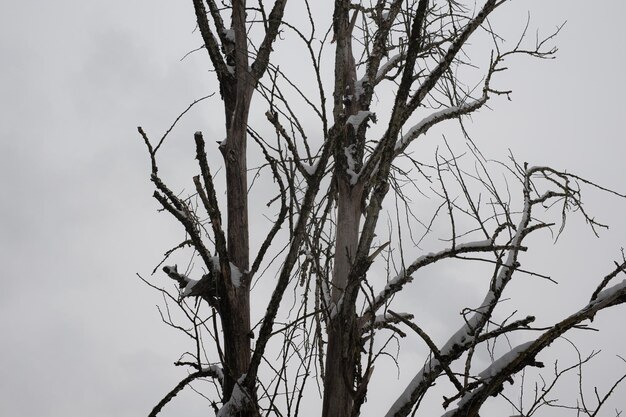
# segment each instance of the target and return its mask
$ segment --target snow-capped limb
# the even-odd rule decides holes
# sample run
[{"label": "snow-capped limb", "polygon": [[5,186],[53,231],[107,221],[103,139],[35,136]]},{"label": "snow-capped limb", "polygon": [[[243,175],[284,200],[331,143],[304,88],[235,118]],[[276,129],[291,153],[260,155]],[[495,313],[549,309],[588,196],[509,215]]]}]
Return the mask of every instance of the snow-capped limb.
[{"label": "snow-capped limb", "polygon": [[230,398],[219,411],[216,417],[236,417],[242,411],[253,405],[253,401],[251,401],[251,397],[247,390],[243,384],[246,376],[244,373],[238,380],[234,387]]},{"label": "snow-capped limb", "polygon": [[514,360],[523,355],[524,351],[534,342],[530,341],[517,346],[496,360],[486,368],[486,369],[479,373],[479,377],[483,380],[490,380],[513,362]]},{"label": "snow-capped limb", "polygon": [[[551,327],[535,340],[519,346],[497,361],[480,373],[481,383],[477,388],[464,395],[457,405],[457,408],[446,413],[444,417],[456,417],[477,416],[482,404],[493,394],[499,392],[503,383],[526,366],[539,366],[543,365],[535,360],[537,354],[566,332],[586,320],[592,320],[597,312],[603,309],[620,304],[626,303],[626,280],[598,293],[592,301],[577,312]],[[454,344],[459,342],[464,343],[473,335],[463,335],[463,328],[447,343],[443,350],[455,348]],[[615,268],[609,276],[620,272],[626,269],[626,260]],[[476,321],[478,317],[475,313],[470,321]],[[527,179],[529,175],[533,170],[527,170]],[[501,286],[505,282],[499,279]]]},{"label": "snow-capped limb", "polygon": [[[586,320],[592,320],[600,310],[626,302],[626,279],[620,283],[601,292],[596,299],[575,313],[551,327],[535,340],[519,346],[492,364],[480,374],[481,384],[475,389],[463,396],[455,408],[443,415],[447,417],[476,417],[482,405],[490,396],[500,391],[504,382],[510,379],[510,377],[527,366],[543,366],[535,360],[537,354],[547,347],[566,332],[579,325]],[[624,268],[626,263],[617,265],[617,269]]]},{"label": "snow-capped limb", "polygon": [[491,239],[484,240],[457,244],[455,247],[442,250],[438,252],[423,255],[414,260],[407,268],[399,272],[394,278],[390,280],[382,291],[375,297],[373,302],[363,315],[364,319],[371,316],[381,307],[396,293],[402,289],[404,285],[413,279],[412,275],[421,268],[446,258],[452,258],[461,254],[477,252],[491,252],[499,250],[507,250],[514,249],[524,251],[528,248],[521,246],[515,246],[514,244],[504,245],[495,245]]},{"label": "snow-capped limb", "polygon": [[222,385],[224,381],[224,376],[222,367],[218,365],[210,365],[202,368],[202,372],[206,373],[207,375],[206,376],[212,377],[218,379],[218,380]]},{"label": "snow-capped limb", "polygon": [[406,54],[405,51],[397,54],[392,57],[380,67],[376,75],[374,83],[375,85],[381,82],[387,74],[401,62],[405,58]]},{"label": "snow-capped limb", "polygon": [[[486,320],[490,316],[506,285],[510,280],[515,269],[519,249],[511,249],[494,281],[483,302],[467,322],[448,342],[441,351],[445,352],[453,348],[455,344],[462,343],[474,339]],[[529,347],[528,352],[532,353],[532,357],[556,338],[575,325],[586,319],[592,319],[595,313],[601,309],[610,306],[626,302],[626,281],[601,291],[596,290],[591,302],[584,308],[569,318],[556,325]],[[513,247],[521,247],[522,240],[532,231],[537,229],[537,225],[530,226],[532,207],[536,204],[542,204],[545,199],[531,199],[531,193],[534,188],[530,178],[537,173],[554,172],[554,170],[544,167],[525,168],[524,179],[524,199],[525,203],[520,222],[511,243]],[[620,264],[616,264],[616,268],[603,279],[603,285],[619,273],[626,270],[626,259]],[[571,193],[566,181],[565,185],[556,183],[565,193]],[[530,323],[534,318],[529,317],[525,322]],[[598,289],[603,288],[601,283]],[[566,174],[559,173],[561,177]]]},{"label": "snow-capped limb", "polygon": [[351,125],[355,131],[359,130],[360,125],[366,120],[370,118],[374,119],[375,114],[369,111],[364,111],[362,110],[357,112],[357,114],[351,115],[348,118],[346,122],[347,125]]},{"label": "snow-capped limb", "polygon": [[[623,281],[599,292],[593,300],[587,305],[586,309],[593,309],[598,307],[602,308],[626,302],[626,280]],[[626,270],[626,261],[617,267],[616,270],[622,272]]]},{"label": "snow-capped limb", "polygon": [[484,395],[482,387],[491,386],[500,390],[505,380],[510,380],[511,376],[518,372],[526,366],[532,366],[543,367],[543,364],[534,360],[534,355],[529,357],[526,353],[534,342],[532,341],[520,345],[514,348],[495,361],[479,374],[479,379],[478,384],[484,384],[471,391],[465,393],[458,402],[456,408],[445,413],[444,417],[476,415],[469,411],[474,408],[473,404]]},{"label": "snow-capped limb", "polygon": [[443,415],[446,417],[476,416],[481,406],[488,397],[502,390],[502,386],[505,381],[512,382],[511,377],[523,369],[527,366],[543,367],[543,363],[535,361],[535,354],[532,353],[532,347],[535,341],[531,341],[522,344],[512,349],[494,362],[479,374],[479,379],[477,388],[464,394],[454,408]]},{"label": "snow-capped limb", "polygon": [[412,319],[415,315],[408,313],[403,313],[391,314],[391,312],[376,316],[374,320],[375,325],[379,324],[388,323],[397,323],[404,319],[408,320]]},{"label": "snow-capped limb", "polygon": [[[413,319],[414,315],[410,313],[394,313],[391,311],[389,311],[384,314],[375,316],[372,321],[368,322],[363,322],[361,325],[361,329],[362,333],[366,333],[372,330],[372,329],[391,328],[390,325],[401,323]],[[395,328],[392,329],[396,330]]]},{"label": "snow-capped limb", "polygon": [[308,164],[301,161],[300,160],[300,164],[302,168],[307,174],[311,176],[315,175],[315,171],[316,173],[318,163],[317,162],[311,165]]},{"label": "snow-capped limb", "polygon": [[617,267],[615,270],[605,276],[600,283],[592,295],[589,303],[596,301],[600,296],[600,294],[604,294],[605,297],[607,293],[606,293],[605,289],[610,281],[614,278],[620,273],[625,272],[626,274],[626,258],[624,254],[624,249],[622,249],[622,265],[616,263]]},{"label": "snow-capped limb", "polygon": [[177,265],[172,266],[165,266],[161,269],[172,279],[178,282],[181,290],[181,295],[184,297],[191,295],[191,292],[194,287],[199,281],[190,278],[184,274],[179,273],[177,270]]},{"label": "snow-capped limb", "polygon": [[[520,251],[523,250],[522,241],[528,233],[528,227],[530,222],[532,205],[530,195],[532,188],[530,181],[530,174],[527,170],[524,182],[524,207],[520,221],[508,249],[508,254],[505,261],[501,264],[496,266],[496,274],[483,301],[470,317],[466,319],[464,324],[447,342],[440,350],[438,356],[445,359],[445,363],[441,363],[436,359],[430,359],[424,367],[413,379],[394,403],[386,415],[388,417],[406,417],[414,405],[426,392],[445,367],[457,359],[468,349],[476,344],[481,331],[490,318],[501,295],[517,267],[517,259]],[[468,251],[476,250],[481,247],[476,244],[470,244],[455,250]],[[428,254],[423,260],[419,259],[415,263],[425,262],[434,254]]]},{"label": "snow-capped limb", "polygon": [[414,140],[421,135],[425,133],[434,125],[442,121],[456,118],[474,111],[481,107],[488,99],[488,95],[486,93],[479,99],[470,101],[457,106],[446,108],[435,112],[421,120],[421,121],[409,129],[407,133],[402,136],[395,144],[395,153],[397,154],[402,152],[408,146],[410,142]]},{"label": "snow-capped limb", "polygon": [[212,270],[202,276],[201,280],[194,280],[183,274],[178,273],[176,265],[174,266],[167,266],[163,267],[163,271],[171,278],[175,280],[179,283],[181,297],[201,297],[208,302],[208,304],[214,307],[219,311],[217,291],[215,278],[216,274],[216,270]]}]

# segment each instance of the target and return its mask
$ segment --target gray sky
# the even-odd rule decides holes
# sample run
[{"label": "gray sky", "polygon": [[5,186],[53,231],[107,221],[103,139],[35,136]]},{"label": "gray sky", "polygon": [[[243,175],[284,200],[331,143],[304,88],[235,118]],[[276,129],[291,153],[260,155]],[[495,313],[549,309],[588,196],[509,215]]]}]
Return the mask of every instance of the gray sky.
[{"label": "gray sky", "polygon": [[[3,288],[0,292],[0,416],[143,416],[185,373],[170,365],[186,347],[186,340],[161,324],[155,308],[160,298],[139,282],[134,273],[148,274],[166,250],[181,237],[174,222],[157,212],[148,178],[149,166],[146,151],[135,130],[140,124],[156,139],[191,101],[216,90],[202,52],[180,62],[182,55],[200,45],[200,36],[192,33],[195,23],[191,2],[153,1],[76,2],[65,0],[54,2],[3,2],[0,17],[0,172],[0,246]],[[547,33],[564,20],[569,21],[556,42],[560,50],[555,61],[543,62],[515,59],[498,83],[514,90],[513,101],[496,100],[473,118],[472,129],[484,153],[493,158],[505,158],[510,147],[519,160],[566,169],[623,192],[626,188],[625,145],[622,127],[626,89],[623,76],[626,51],[622,44],[626,37],[624,1],[595,1],[515,1],[499,23],[504,29],[522,28],[528,10],[532,10],[532,27]],[[613,227],[596,240],[576,216],[557,247],[528,254],[522,261],[551,274],[561,286],[519,287],[520,305],[543,312],[550,322],[581,306],[626,243],[625,201],[590,192],[586,208]],[[167,174],[174,184],[189,187],[193,168],[192,132],[199,130],[219,141],[223,137],[221,117],[206,118],[218,99],[192,111],[174,133],[163,155]],[[604,353],[595,368],[599,376],[626,367],[613,356],[626,354],[622,307],[599,317],[595,324],[606,331],[593,335],[585,349],[602,348]],[[201,415],[207,406],[187,390],[163,415]],[[384,409],[391,395],[384,393],[379,409]],[[296,10],[295,0],[287,12]]]}]

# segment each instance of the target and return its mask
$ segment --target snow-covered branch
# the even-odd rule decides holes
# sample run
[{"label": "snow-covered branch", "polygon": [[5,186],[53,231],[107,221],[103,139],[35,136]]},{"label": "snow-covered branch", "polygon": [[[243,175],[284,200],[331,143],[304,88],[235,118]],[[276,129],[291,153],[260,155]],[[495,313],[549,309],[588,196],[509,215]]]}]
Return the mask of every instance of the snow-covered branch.
[{"label": "snow-covered branch", "polygon": [[[475,389],[461,397],[455,408],[446,413],[444,417],[476,417],[482,405],[488,398],[502,389],[502,384],[526,366],[544,366],[534,358],[544,349],[565,333],[586,320],[592,320],[597,313],[606,308],[624,303],[626,303],[626,279],[622,282],[604,290],[598,294],[597,298],[575,313],[558,323],[552,326],[537,339],[518,346],[497,360],[479,374],[479,386]],[[616,271],[625,268],[626,263],[617,266]]]},{"label": "snow-covered branch", "polygon": [[486,91],[481,98],[464,103],[458,106],[449,107],[435,112],[421,120],[420,122],[410,128],[395,144],[395,154],[399,154],[403,152],[410,143],[421,135],[425,134],[432,126],[442,121],[458,118],[463,115],[468,114],[478,109],[487,102],[488,98]]},{"label": "snow-covered branch", "polygon": [[365,318],[369,317],[384,305],[393,295],[401,290],[405,285],[413,280],[413,274],[423,267],[427,266],[446,258],[453,258],[461,254],[487,252],[491,252],[505,250],[518,250],[525,251],[526,247],[511,244],[505,245],[494,244],[491,239],[472,242],[462,243],[450,248],[420,256],[411,263],[407,268],[403,270],[388,282],[382,291],[376,296],[371,304],[361,317]]}]

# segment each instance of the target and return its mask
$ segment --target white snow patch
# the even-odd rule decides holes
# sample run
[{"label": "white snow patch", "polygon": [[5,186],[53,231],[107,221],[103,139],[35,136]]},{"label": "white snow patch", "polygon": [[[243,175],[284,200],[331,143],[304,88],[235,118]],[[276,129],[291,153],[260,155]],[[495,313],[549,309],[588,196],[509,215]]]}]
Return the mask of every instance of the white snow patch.
[{"label": "white snow patch", "polygon": [[238,267],[231,262],[230,263],[230,269],[231,281],[234,286],[238,288],[241,284],[241,278],[243,274],[242,273]]},{"label": "white snow patch", "polygon": [[344,148],[344,153],[346,157],[347,161],[348,168],[345,170],[350,177],[350,184],[355,185],[359,178],[359,173],[355,172],[356,164],[354,159],[355,145],[351,145]]},{"label": "white snow patch", "polygon": [[391,287],[397,284],[401,279],[405,278],[406,271],[403,269],[400,273],[390,280],[389,280],[384,289],[384,291],[391,289]]},{"label": "white snow patch", "polygon": [[368,111],[364,111],[362,110],[357,112],[357,114],[349,116],[346,122],[346,124],[348,124],[352,125],[355,131],[359,129],[360,125],[370,116],[374,114],[373,113]]},{"label": "white snow patch", "polygon": [[219,411],[215,417],[234,417],[238,415],[240,411],[244,409],[248,405],[249,401],[249,394],[244,391],[243,384],[246,374],[243,374],[238,380],[234,387],[230,398]]},{"label": "white snow patch", "polygon": [[376,81],[379,82],[391,69],[394,66],[403,58],[404,54],[405,53],[398,53],[389,59],[386,63],[381,66],[377,72],[376,77]]},{"label": "white snow patch", "polygon": [[308,174],[312,176],[314,175],[317,169],[319,161],[315,163],[312,165],[310,165],[301,161],[300,164],[301,166],[307,173]]},{"label": "white snow patch", "polygon": [[215,374],[220,382],[223,382],[224,378],[224,376],[223,371],[221,367],[217,365],[210,365],[201,369],[203,370],[201,371],[208,372],[206,371],[211,372]]},{"label": "white snow patch", "polygon": [[470,242],[458,244],[455,247],[455,249],[466,249],[470,248],[487,247],[491,246],[493,243],[491,239],[484,239],[486,240]]},{"label": "white snow patch", "polygon": [[[377,315],[374,320],[374,324],[382,324],[397,319],[396,316],[386,313],[382,315]],[[397,315],[405,319],[411,319],[413,315],[409,313],[398,313]]]},{"label": "white snow patch", "polygon": [[223,32],[223,34],[227,40],[234,43],[235,41],[235,31],[232,29],[225,29]]},{"label": "white snow patch", "polygon": [[212,266],[212,267],[214,270],[215,271],[220,271],[220,260],[218,256],[212,256],[210,259]]},{"label": "white snow patch", "polygon": [[457,106],[456,107],[448,108],[435,112],[421,120],[421,121],[409,129],[409,131],[397,142],[395,146],[395,150],[399,150],[401,148],[407,143],[416,137],[420,134],[426,132],[426,130],[422,131],[426,125],[431,123],[435,121],[439,118],[444,117],[448,114],[454,111],[458,110]]},{"label": "white snow patch", "polygon": [[[513,361],[531,345],[535,341],[529,341],[531,342],[524,343],[514,348],[492,363],[492,364],[479,374],[479,377],[484,380],[489,380],[495,376]],[[442,417],[450,416],[457,412],[459,408],[461,408],[473,399],[473,398],[478,391],[474,391],[466,394],[457,402],[457,407],[445,413]]]},{"label": "white snow patch", "polygon": [[187,275],[179,273],[177,270],[177,265],[172,266],[164,266],[163,269],[168,275],[173,274],[177,276],[182,278],[186,283],[184,289],[179,293],[184,297],[190,295],[193,287],[200,281],[189,278]]},{"label": "white snow patch", "polygon": [[605,300],[612,297],[616,293],[626,290],[626,280],[623,280],[622,282],[608,288],[606,288],[600,292],[594,300],[590,302],[588,306],[592,306],[601,303]]},{"label": "white snow patch", "polygon": [[486,380],[493,378],[495,376],[506,367],[528,348],[535,341],[531,341],[526,343],[519,345],[508,352],[495,361],[488,367],[479,374],[479,378]]},{"label": "white snow patch", "polygon": [[190,295],[193,288],[199,281],[188,278],[187,280],[187,284],[181,294],[182,294],[183,297]]},{"label": "white snow patch", "polygon": [[337,303],[332,302],[329,316],[330,314],[330,319],[334,319],[338,313],[341,308],[343,300],[343,294],[340,299],[339,299]]}]

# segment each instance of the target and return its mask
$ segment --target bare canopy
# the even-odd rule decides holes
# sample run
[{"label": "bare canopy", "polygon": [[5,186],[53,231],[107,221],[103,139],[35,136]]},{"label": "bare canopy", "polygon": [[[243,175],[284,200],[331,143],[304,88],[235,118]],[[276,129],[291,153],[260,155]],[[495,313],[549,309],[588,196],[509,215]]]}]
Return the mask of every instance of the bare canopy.
[{"label": "bare canopy", "polygon": [[[484,117],[480,110],[511,95],[497,80],[506,60],[515,55],[538,59],[554,58],[554,35],[527,40],[528,17],[520,16],[520,38],[507,47],[490,23],[508,0],[471,2],[422,0],[334,1],[332,13],[323,14],[328,5],[305,0],[264,2],[193,0],[197,25],[223,105],[224,135],[206,142],[201,131],[194,134],[197,172],[190,195],[171,189],[160,175],[158,157],[162,144],[180,117],[158,142],[138,128],[150,154],[154,199],[181,224],[185,239],[166,254],[161,271],[179,285],[175,294],[147,280],[147,284],[162,292],[169,306],[163,321],[188,335],[193,344],[175,365],[189,367],[189,373],[155,407],[149,416],[157,416],[179,392],[193,382],[212,381],[201,388],[218,416],[300,415],[349,416],[367,415],[367,396],[385,360],[400,361],[394,345],[425,344],[429,351],[407,385],[385,380],[385,389],[393,395],[386,416],[412,415],[437,382],[446,387],[441,410],[447,416],[478,416],[483,405],[498,395],[508,399],[504,383],[528,367],[543,367],[540,353],[567,332],[585,326],[599,311],[626,302],[626,282],[614,279],[626,270],[625,255],[597,276],[597,289],[573,311],[548,327],[533,327],[535,316],[503,316],[499,310],[510,282],[525,274],[550,279],[539,272],[522,269],[522,254],[529,250],[527,236],[548,228],[559,236],[571,211],[583,217],[594,233],[605,227],[584,209],[581,191],[592,187],[621,198],[625,197],[569,172],[515,162],[493,163],[484,158],[462,123],[470,116]],[[419,303],[424,296],[410,287],[418,276],[428,285],[427,269],[454,260],[468,263],[465,271],[481,271],[472,279],[485,293],[480,303],[463,308],[461,322],[442,345],[434,342],[423,319],[411,312],[396,312],[393,298],[402,291]],[[558,405],[546,396],[555,385],[544,379],[544,391],[515,409],[522,415]],[[282,42],[299,42],[298,60],[308,60],[307,71],[294,72],[289,62],[279,62]],[[437,126],[457,124],[467,146],[461,153],[433,132]],[[523,330],[528,340],[494,357],[495,343]],[[224,173],[209,164],[207,143],[217,142],[223,159]],[[177,264],[163,266],[168,258],[188,256],[197,267],[184,271]],[[256,180],[272,188],[259,199],[247,200]],[[250,225],[270,223],[259,242],[250,238]],[[435,155],[416,152],[418,143],[439,142]],[[605,401],[591,408],[582,401],[576,410],[594,416]],[[492,363],[486,366],[476,359],[482,351],[492,352]],[[253,289],[257,282],[273,290],[266,299]],[[171,319],[169,304],[178,306],[184,322]],[[439,246],[428,252],[422,248],[432,235]],[[497,169],[507,174],[505,183],[495,179]],[[568,370],[579,370],[588,359],[582,358]],[[302,408],[310,403],[319,404],[319,411]],[[446,294],[439,294],[439,304],[448,302]],[[562,373],[555,371],[555,383]]]}]

